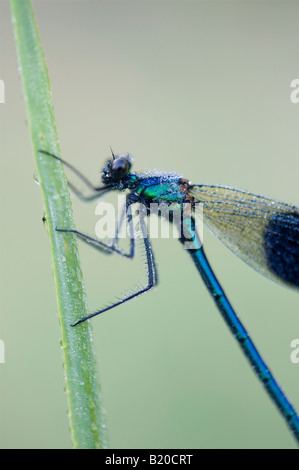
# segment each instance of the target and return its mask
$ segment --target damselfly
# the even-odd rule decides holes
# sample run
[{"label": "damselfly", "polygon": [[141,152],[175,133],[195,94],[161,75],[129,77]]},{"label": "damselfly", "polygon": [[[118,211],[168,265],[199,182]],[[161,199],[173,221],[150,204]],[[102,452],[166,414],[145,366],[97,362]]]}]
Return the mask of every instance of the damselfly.
[{"label": "damselfly", "polygon": [[145,218],[151,213],[150,208],[152,203],[172,205],[174,213],[184,214],[185,207],[189,208],[187,217],[177,217],[179,232],[179,241],[185,245],[191,240],[191,245],[187,250],[226,323],[267,392],[286,421],[295,438],[299,443],[299,417],[266,365],[239,319],[217,279],[206,257],[200,238],[195,229],[195,215],[197,204],[202,204],[204,222],[217,237],[237,255],[256,270],[273,280],[297,289],[299,288],[299,208],[294,206],[244,191],[223,186],[194,184],[174,173],[151,172],[137,173],[132,172],[132,157],[128,154],[118,156],[113,154],[102,171],[102,186],[96,187],[85,176],[70,164],[49,152],[40,150],[44,154],[50,156],[61,162],[75,173],[93,193],[89,197],[85,195],[69,182],[70,189],[82,200],[91,201],[111,191],[127,191],[126,201],[122,219],[126,217],[130,232],[130,248],[128,253],[122,250],[118,243],[119,226],[116,232],[112,244],[108,244],[75,230],[64,227],[55,228],[60,232],[71,232],[100,250],[109,253],[114,252],[132,259],[135,253],[135,240],[131,206],[136,203],[140,203],[145,210],[140,211],[140,226],[143,236],[147,266],[147,285],[117,302],[76,321],[72,327],[140,295],[154,287],[157,282],[157,272],[151,242],[146,230]]}]

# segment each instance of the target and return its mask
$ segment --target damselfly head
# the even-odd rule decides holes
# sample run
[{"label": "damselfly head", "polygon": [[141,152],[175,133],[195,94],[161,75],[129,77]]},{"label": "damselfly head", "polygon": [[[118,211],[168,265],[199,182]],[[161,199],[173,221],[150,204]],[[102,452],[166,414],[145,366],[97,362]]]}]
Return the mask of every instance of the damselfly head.
[{"label": "damselfly head", "polygon": [[102,171],[102,179],[103,183],[108,184],[106,183],[120,182],[126,178],[131,168],[132,163],[133,159],[131,155],[129,154],[115,155],[112,151],[112,160],[107,161],[107,165]]}]

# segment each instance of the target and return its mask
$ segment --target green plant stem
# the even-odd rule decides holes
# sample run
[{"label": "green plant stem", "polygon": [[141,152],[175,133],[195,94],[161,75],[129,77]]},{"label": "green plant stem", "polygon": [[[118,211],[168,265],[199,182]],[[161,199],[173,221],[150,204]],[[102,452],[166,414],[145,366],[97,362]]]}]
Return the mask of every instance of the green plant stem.
[{"label": "green plant stem", "polygon": [[71,203],[66,180],[61,163],[40,153],[38,149],[44,149],[60,157],[60,153],[52,103],[50,84],[32,5],[29,0],[10,0],[10,4],[20,73],[23,87],[23,92],[26,105],[29,128],[35,156],[38,178],[41,187],[52,254],[62,339],[67,397],[72,440],[74,448],[105,448],[107,443],[106,428],[103,416],[100,388],[91,335],[91,327],[88,321],[73,328],[69,325],[87,314],[87,304],[79,261],[77,242],[72,234],[63,234],[56,231],[56,227],[74,228]]}]

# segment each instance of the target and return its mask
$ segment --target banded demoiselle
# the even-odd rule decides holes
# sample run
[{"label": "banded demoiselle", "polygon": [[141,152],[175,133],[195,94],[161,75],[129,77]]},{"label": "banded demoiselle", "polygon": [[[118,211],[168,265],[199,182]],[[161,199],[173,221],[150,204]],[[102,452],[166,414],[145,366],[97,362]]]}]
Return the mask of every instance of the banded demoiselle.
[{"label": "banded demoiselle", "polygon": [[61,162],[73,171],[93,193],[87,197],[68,181],[69,186],[78,197],[85,201],[91,201],[110,191],[128,191],[124,212],[130,227],[130,249],[128,253],[119,248],[117,230],[113,243],[109,245],[80,232],[66,228],[55,228],[60,232],[72,232],[101,251],[108,253],[114,252],[132,259],[135,253],[135,239],[130,208],[134,203],[140,203],[147,209],[146,213],[140,216],[140,226],[144,234],[143,238],[146,254],[148,285],[123,298],[117,302],[76,321],[73,326],[113,308],[151,289],[157,282],[157,272],[150,240],[146,233],[144,218],[150,214],[151,203],[173,205],[181,212],[187,202],[192,207],[190,217],[178,218],[184,230],[180,231],[179,240],[183,244],[192,239],[192,247],[187,250],[222,316],[260,381],[282,415],[299,444],[299,416],[280,387],[256,348],[234,310],[216,277],[207,259],[200,239],[195,229],[195,208],[197,203],[202,203],[204,221],[209,228],[223,243],[248,264],[264,275],[278,282],[293,288],[299,289],[299,208],[291,205],[244,191],[223,186],[194,184],[174,173],[148,172],[139,174],[132,171],[132,158],[129,154],[117,155],[113,154],[102,171],[102,186],[96,187],[80,172],[69,163],[46,151],[41,152]]}]

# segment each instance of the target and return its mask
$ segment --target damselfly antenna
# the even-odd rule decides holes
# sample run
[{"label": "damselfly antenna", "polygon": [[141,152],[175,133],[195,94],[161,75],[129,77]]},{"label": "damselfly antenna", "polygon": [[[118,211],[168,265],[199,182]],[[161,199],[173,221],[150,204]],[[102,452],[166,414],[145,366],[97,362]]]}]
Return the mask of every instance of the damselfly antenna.
[{"label": "damselfly antenna", "polygon": [[115,155],[113,151],[111,145],[110,147],[111,152],[113,159],[114,161],[115,159]]}]

